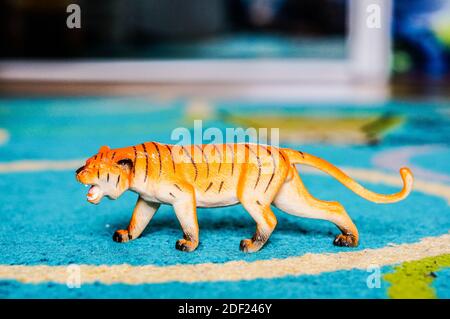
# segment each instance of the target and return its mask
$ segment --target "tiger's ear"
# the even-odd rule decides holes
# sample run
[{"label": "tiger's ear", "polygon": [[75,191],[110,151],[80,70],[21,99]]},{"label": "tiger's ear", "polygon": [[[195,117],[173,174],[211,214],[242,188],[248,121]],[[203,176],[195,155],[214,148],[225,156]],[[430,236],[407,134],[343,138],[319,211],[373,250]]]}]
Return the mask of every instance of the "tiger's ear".
[{"label": "tiger's ear", "polygon": [[106,146],[102,146],[99,151],[99,153],[104,153],[110,151],[110,148],[109,147],[105,145]]},{"label": "tiger's ear", "polygon": [[105,153],[110,151],[111,149],[110,150],[109,146],[103,145],[98,152],[101,153]]},{"label": "tiger's ear", "polygon": [[117,162],[117,164],[121,166],[129,169],[130,171],[133,167],[133,161],[131,159],[125,158],[127,159],[122,159]]}]

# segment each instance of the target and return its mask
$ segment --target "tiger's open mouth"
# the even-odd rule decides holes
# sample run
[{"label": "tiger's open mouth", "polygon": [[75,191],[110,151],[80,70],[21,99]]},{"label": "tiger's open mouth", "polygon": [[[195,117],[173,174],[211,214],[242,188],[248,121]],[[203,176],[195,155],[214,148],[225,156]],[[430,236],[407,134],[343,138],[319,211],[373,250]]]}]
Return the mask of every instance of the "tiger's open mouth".
[{"label": "tiger's open mouth", "polygon": [[[92,185],[89,190],[86,197],[87,197],[87,201],[94,204],[98,204],[102,198],[103,196],[103,192],[100,188],[100,187],[96,185]],[[87,186],[89,185],[84,185]]]}]

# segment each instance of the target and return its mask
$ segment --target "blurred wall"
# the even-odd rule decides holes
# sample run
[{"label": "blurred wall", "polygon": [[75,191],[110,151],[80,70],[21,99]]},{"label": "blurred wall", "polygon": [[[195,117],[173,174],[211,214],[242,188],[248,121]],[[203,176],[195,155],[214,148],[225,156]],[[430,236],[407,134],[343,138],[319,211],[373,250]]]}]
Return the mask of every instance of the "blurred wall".
[{"label": "blurred wall", "polygon": [[[0,54],[4,57],[46,57],[44,58],[91,56],[107,57],[135,50],[135,46],[152,44],[163,41],[186,41],[240,32],[261,33],[276,33],[294,37],[345,34],[345,0],[188,0],[69,0],[4,0],[0,5],[0,28],[1,42],[3,49]],[[80,4],[82,12],[82,27],[79,31],[66,29],[66,6],[71,3]]]}]

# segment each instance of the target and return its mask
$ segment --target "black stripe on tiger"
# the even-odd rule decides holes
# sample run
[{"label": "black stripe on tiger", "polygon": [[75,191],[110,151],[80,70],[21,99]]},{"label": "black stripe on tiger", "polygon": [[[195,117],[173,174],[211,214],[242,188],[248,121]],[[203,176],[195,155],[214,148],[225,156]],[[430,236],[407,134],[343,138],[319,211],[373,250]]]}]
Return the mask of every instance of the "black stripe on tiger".
[{"label": "black stripe on tiger", "polygon": [[209,165],[208,158],[204,152],[202,147],[198,145],[195,145],[195,147],[199,149],[202,155],[202,157],[204,160],[207,166],[206,169],[207,171],[206,178],[210,177],[209,176]]},{"label": "black stripe on tiger", "polygon": [[216,146],[218,145],[213,144],[214,149],[219,153],[219,164],[218,173],[220,172],[222,164],[222,154],[218,147]]},{"label": "black stripe on tiger", "polygon": [[224,182],[225,181],[221,181],[218,191],[218,193],[220,193],[222,189]]},{"label": "black stripe on tiger", "polygon": [[162,162],[160,150],[158,146],[159,145],[154,142],[151,142],[154,146],[156,149],[158,155],[159,163],[159,171],[158,176],[161,176],[162,166]]},{"label": "black stripe on tiger", "polygon": [[261,175],[262,169],[262,165],[261,160],[257,154],[252,150],[248,144],[245,144],[245,146],[249,151],[250,152],[254,154],[257,160],[258,166],[258,173],[254,188],[255,190],[259,182]]},{"label": "black stripe on tiger", "polygon": [[268,192],[267,191],[276,173],[276,164],[275,159],[272,153],[268,147],[264,147],[267,151],[268,152],[272,159],[273,167],[273,171],[269,181],[266,187],[264,192]]},{"label": "black stripe on tiger", "polygon": [[165,145],[169,152],[171,157],[172,165],[174,173],[176,172],[175,162],[173,156],[172,150],[170,146],[166,144],[167,145]]},{"label": "black stripe on tiger", "polygon": [[205,193],[212,187],[213,183],[214,182],[210,182],[210,183],[206,189],[205,188]]},{"label": "black stripe on tiger", "polygon": [[281,156],[283,158],[284,162],[287,162],[284,154],[281,150],[278,150],[278,152]]},{"label": "black stripe on tiger", "polygon": [[116,182],[116,187],[117,187],[120,181],[120,176],[119,174]]},{"label": "black stripe on tiger", "polygon": [[182,189],[180,188],[181,187],[176,184],[173,185],[180,191],[182,191]]},{"label": "black stripe on tiger", "polygon": [[135,146],[133,146],[134,154],[135,158],[134,156],[133,167],[133,169],[132,172],[134,178],[135,174],[135,173],[137,161],[137,150]]},{"label": "black stripe on tiger", "polygon": [[185,146],[182,147],[182,148],[188,156],[190,160],[192,165],[193,165],[195,172],[194,181],[196,181],[198,174],[198,172],[196,164],[193,159],[190,153],[186,150]]},{"label": "black stripe on tiger", "polygon": [[145,172],[144,182],[146,182],[148,175],[148,170],[149,160],[147,150],[145,144],[146,143],[142,143],[142,145],[145,156],[146,161]]},{"label": "black stripe on tiger", "polygon": [[227,148],[230,149],[231,149],[231,154],[232,158],[231,163],[231,175],[233,175],[234,171],[234,151],[233,146],[229,145],[231,144],[226,144]]}]

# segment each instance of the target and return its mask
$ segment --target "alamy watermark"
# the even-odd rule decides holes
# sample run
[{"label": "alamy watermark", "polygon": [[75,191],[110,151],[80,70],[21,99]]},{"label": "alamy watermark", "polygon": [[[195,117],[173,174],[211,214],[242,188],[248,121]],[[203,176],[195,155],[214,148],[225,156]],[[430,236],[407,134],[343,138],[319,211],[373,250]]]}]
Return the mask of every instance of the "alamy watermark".
[{"label": "alamy watermark", "polygon": [[66,12],[69,13],[68,18],[67,16],[66,22],[67,28],[72,29],[80,29],[81,27],[81,9],[79,5],[77,4],[69,4],[66,9]]},{"label": "alamy watermark", "polygon": [[[226,128],[222,130],[216,127],[209,127],[204,130],[202,120],[194,120],[193,130],[183,127],[179,127],[174,129],[171,134],[171,140],[175,142],[171,149],[172,158],[175,163],[200,163],[204,161],[210,163],[244,163],[249,161],[249,157],[252,156],[259,159],[260,156],[273,156],[277,161],[278,152],[271,152],[269,148],[274,147],[279,148],[279,128],[232,128]],[[271,172],[274,168],[261,165],[262,173]],[[207,154],[214,154],[207,158]],[[259,148],[256,144],[260,145]]]},{"label": "alamy watermark", "polygon": [[380,29],[381,27],[381,8],[379,4],[369,4],[366,9],[367,16],[366,20],[366,24],[367,28],[372,29]]},{"label": "alamy watermark", "polygon": [[374,264],[367,266],[367,272],[372,273],[367,277],[366,282],[368,289],[381,288],[381,270],[379,265]]},{"label": "alamy watermark", "polygon": [[66,283],[67,287],[71,289],[76,288],[80,288],[81,286],[81,268],[79,265],[75,264],[71,264],[67,266],[66,273],[67,271]]}]

